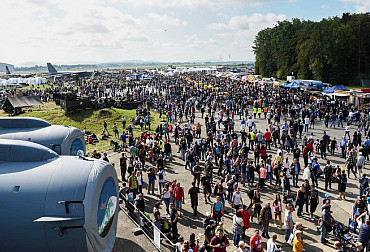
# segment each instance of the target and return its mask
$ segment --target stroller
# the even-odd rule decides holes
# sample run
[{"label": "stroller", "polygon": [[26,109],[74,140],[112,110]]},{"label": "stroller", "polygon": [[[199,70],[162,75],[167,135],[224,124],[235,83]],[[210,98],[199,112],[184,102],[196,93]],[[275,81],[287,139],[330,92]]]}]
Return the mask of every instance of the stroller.
[{"label": "stroller", "polygon": [[357,251],[356,239],[353,236],[349,231],[349,229],[345,229],[343,224],[338,222],[336,222],[335,224],[334,222],[333,233],[334,235],[339,241],[342,244],[343,248],[347,248],[347,251]]}]

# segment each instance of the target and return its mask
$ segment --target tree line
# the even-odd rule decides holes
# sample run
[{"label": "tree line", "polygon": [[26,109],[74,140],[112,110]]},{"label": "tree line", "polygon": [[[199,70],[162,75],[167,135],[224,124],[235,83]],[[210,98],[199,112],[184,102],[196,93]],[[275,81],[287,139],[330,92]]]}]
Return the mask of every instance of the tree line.
[{"label": "tree line", "polygon": [[295,19],[282,21],[272,28],[267,28],[261,31],[256,35],[253,48],[255,56],[255,72],[267,77],[274,76],[284,80],[288,75],[293,75],[300,79],[314,79],[333,84],[350,85],[358,85],[361,79],[370,79],[370,13],[354,14],[345,13],[340,17],[327,18],[318,22]]}]

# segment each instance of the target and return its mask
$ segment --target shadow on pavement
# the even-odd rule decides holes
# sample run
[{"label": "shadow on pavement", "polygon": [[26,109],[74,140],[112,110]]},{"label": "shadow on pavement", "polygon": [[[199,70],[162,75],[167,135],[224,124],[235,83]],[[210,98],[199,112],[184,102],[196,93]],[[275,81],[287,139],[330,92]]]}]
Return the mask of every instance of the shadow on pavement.
[{"label": "shadow on pavement", "polygon": [[145,250],[138,244],[130,240],[122,238],[116,238],[115,247],[115,251],[135,252],[145,252]]}]

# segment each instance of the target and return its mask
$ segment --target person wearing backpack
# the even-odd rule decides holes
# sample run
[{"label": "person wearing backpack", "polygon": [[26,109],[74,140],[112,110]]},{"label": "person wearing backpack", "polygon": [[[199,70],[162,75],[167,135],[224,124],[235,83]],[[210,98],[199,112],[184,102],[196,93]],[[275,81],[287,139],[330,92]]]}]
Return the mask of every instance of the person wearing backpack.
[{"label": "person wearing backpack", "polygon": [[365,190],[369,188],[369,182],[368,178],[367,178],[365,173],[363,173],[361,178],[359,178],[360,188],[360,198],[362,198],[363,193],[364,195]]},{"label": "person wearing backpack", "polygon": [[159,188],[159,194],[160,196],[165,186],[165,172],[163,168],[160,168],[157,174],[158,178],[159,186],[158,190]]}]

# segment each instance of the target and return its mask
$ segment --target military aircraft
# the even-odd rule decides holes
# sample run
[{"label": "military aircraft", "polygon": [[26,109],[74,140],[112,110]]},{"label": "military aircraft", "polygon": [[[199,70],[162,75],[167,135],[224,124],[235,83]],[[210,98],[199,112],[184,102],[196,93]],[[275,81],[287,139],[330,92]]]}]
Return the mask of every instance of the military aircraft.
[{"label": "military aircraft", "polygon": [[17,77],[27,78],[35,76],[35,74],[12,74],[9,69],[7,65],[6,68],[6,77],[13,78],[19,78]]},{"label": "military aircraft", "polygon": [[0,251],[36,251],[40,252],[55,251],[81,252],[96,251],[109,252],[113,250],[115,241],[119,208],[118,187],[118,181],[116,171],[111,164],[102,160],[73,156],[61,156],[44,146],[28,141],[5,139],[0,139],[0,205],[2,206],[0,232],[1,236],[0,243]]},{"label": "military aircraft", "polygon": [[59,78],[62,78],[68,76],[86,77],[90,76],[95,72],[91,71],[80,71],[62,72],[58,72],[54,66],[49,62],[48,61],[47,66],[49,75],[52,76]]}]

